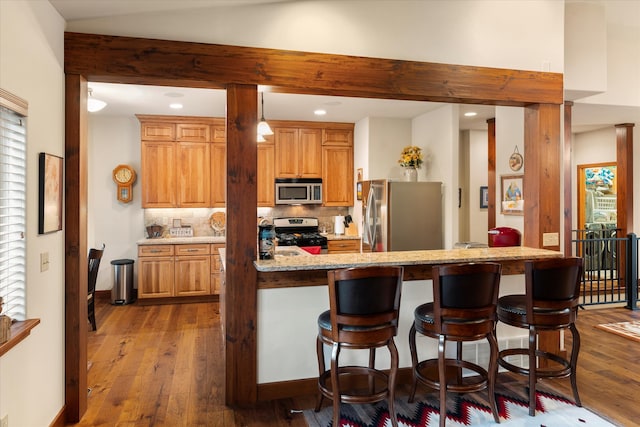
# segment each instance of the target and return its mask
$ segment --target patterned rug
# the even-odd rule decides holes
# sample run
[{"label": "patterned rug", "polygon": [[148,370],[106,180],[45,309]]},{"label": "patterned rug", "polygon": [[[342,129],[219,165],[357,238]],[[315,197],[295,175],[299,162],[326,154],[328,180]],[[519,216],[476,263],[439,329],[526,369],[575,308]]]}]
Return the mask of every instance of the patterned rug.
[{"label": "patterned rug", "polygon": [[640,341],[640,321],[632,321],[628,322],[623,322],[603,324],[596,325],[595,327],[602,330],[613,333],[632,340]]},{"label": "patterned rug", "polygon": [[[615,426],[584,408],[579,408],[566,398],[554,393],[543,390],[537,391],[537,409],[535,418],[528,415],[527,387],[513,384],[513,385],[497,385],[496,390],[497,404],[501,423],[496,425],[486,398],[486,391],[461,395],[450,392],[447,401],[447,426],[452,427],[472,426],[477,427],[489,426],[510,427],[555,427],[566,426],[613,427]],[[399,427],[433,427],[439,424],[439,407],[437,391],[416,396],[416,402],[409,404],[404,396],[396,401]],[[391,426],[386,402],[370,405],[341,404],[341,427],[376,427]],[[310,427],[332,427],[332,408],[328,402],[318,414],[313,409],[304,411],[305,419]]]}]

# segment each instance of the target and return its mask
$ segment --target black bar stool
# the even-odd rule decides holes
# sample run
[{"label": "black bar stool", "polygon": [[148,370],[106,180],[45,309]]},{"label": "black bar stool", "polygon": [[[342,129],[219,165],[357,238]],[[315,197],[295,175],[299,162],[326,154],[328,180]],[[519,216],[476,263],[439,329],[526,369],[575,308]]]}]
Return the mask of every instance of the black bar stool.
[{"label": "black bar stool", "polygon": [[[393,339],[397,334],[403,271],[403,267],[375,267],[354,268],[328,271],[328,280],[330,310],[323,312],[318,319],[317,353],[319,368],[318,388],[320,392],[315,412],[320,410],[324,396],[333,401],[333,425],[337,427],[340,423],[340,403],[373,403],[387,399],[390,418],[393,427],[398,427],[394,405],[395,387],[398,365],[398,353]],[[353,349],[369,349],[369,366],[339,366],[339,356],[342,348]],[[375,367],[375,352],[377,348],[387,346],[391,356],[391,366],[388,374]],[[324,343],[332,347],[330,370],[325,370],[324,351]]]},{"label": "black bar stool", "polygon": [[[413,371],[413,384],[409,402],[413,402],[418,382],[440,391],[440,426],[446,426],[446,392],[468,393],[488,389],[489,401],[495,422],[500,423],[495,397],[495,383],[497,372],[498,345],[495,335],[496,311],[501,273],[501,265],[496,263],[476,263],[435,266],[432,274],[434,302],[420,305],[414,310],[414,322],[410,329],[409,340]],[[466,341],[476,341],[487,338],[490,348],[490,359],[488,370],[477,364],[462,359],[462,343]],[[438,340],[438,358],[419,361],[416,346],[416,332]],[[445,357],[446,341],[454,341],[457,345],[457,355],[455,359]],[[468,373],[477,374],[464,376]]]},{"label": "black bar stool", "polygon": [[[536,383],[539,378],[557,378],[570,377],[573,394],[577,406],[581,406],[576,379],[577,360],[580,347],[580,336],[575,325],[579,303],[580,284],[583,268],[583,258],[560,258],[551,260],[530,261],[525,263],[526,295],[506,295],[499,299],[497,312],[499,321],[509,325],[529,330],[529,348],[506,349],[499,352],[499,364],[509,371],[528,376],[529,380],[529,415],[534,417],[536,404]],[[539,331],[547,331],[569,329],[572,335],[572,346],[570,359],[537,348],[537,335]],[[511,356],[525,356],[528,360],[527,369],[509,362]]]}]

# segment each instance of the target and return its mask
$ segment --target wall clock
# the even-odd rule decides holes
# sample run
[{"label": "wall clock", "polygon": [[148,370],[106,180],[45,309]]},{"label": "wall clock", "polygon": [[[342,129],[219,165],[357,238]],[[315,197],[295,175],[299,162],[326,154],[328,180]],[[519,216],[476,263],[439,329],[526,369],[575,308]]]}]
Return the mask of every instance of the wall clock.
[{"label": "wall clock", "polygon": [[127,203],[132,202],[132,186],[135,181],[136,177],[136,173],[130,166],[126,165],[118,165],[113,171],[113,179],[117,186],[117,199],[122,202]]}]

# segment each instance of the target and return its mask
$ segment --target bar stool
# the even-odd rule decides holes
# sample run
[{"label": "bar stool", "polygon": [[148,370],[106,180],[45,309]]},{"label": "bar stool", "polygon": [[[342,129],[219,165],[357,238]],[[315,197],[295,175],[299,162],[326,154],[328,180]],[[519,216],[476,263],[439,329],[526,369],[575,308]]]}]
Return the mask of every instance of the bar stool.
[{"label": "bar stool", "polygon": [[[501,265],[496,263],[473,263],[435,266],[432,274],[434,302],[420,305],[414,310],[414,322],[410,329],[409,340],[413,372],[413,384],[409,402],[413,402],[418,382],[439,391],[440,405],[440,426],[446,426],[446,392],[467,393],[488,389],[489,402],[495,422],[500,423],[495,397],[495,382],[497,374],[498,345],[495,335],[496,311],[501,273]],[[490,359],[488,369],[462,358],[462,343],[466,341],[476,341],[487,338],[490,349]],[[438,339],[438,358],[418,361],[416,345],[416,332],[429,337]],[[457,345],[456,359],[445,357],[446,341],[454,341]]]},{"label": "bar stool", "polygon": [[[539,378],[557,378],[570,377],[572,389],[576,405],[581,407],[576,378],[577,359],[580,347],[580,336],[575,324],[579,302],[580,283],[584,261],[580,258],[559,258],[550,260],[530,261],[525,263],[525,273],[526,295],[506,295],[499,299],[497,313],[499,321],[509,325],[529,330],[528,348],[505,349],[499,352],[499,365],[510,371],[528,376],[529,380],[529,415],[534,417],[536,404],[536,383]],[[561,330],[559,329],[570,329],[572,336],[572,346],[570,359],[537,348],[537,335],[539,331]],[[510,356],[526,357],[528,361],[526,369],[509,362]]]},{"label": "bar stool", "polygon": [[[334,270],[328,272],[328,280],[330,309],[319,315],[318,322],[317,353],[319,369],[318,387],[320,391],[315,411],[319,412],[324,396],[333,401],[333,426],[339,427],[340,403],[373,403],[387,399],[390,418],[393,427],[397,427],[397,419],[394,405],[395,389],[398,365],[398,353],[393,339],[397,334],[403,271],[402,267],[373,266],[369,267]],[[339,366],[339,356],[342,348],[353,349],[369,349],[369,366]],[[391,358],[389,374],[375,368],[375,349],[384,346],[388,348]],[[331,345],[331,368],[326,371],[324,356],[324,344]]]}]

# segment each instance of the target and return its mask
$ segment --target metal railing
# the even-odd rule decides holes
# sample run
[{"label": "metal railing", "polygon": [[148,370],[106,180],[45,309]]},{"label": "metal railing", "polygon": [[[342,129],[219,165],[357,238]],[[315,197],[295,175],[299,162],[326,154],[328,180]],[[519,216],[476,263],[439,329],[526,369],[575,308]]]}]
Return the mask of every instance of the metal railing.
[{"label": "metal railing", "polygon": [[592,228],[590,229],[572,230],[572,240],[574,255],[584,259],[584,270],[581,288],[581,305],[594,305],[626,302],[626,308],[637,310],[638,290],[638,237],[632,233],[624,237],[619,235],[620,230],[613,228]]}]

